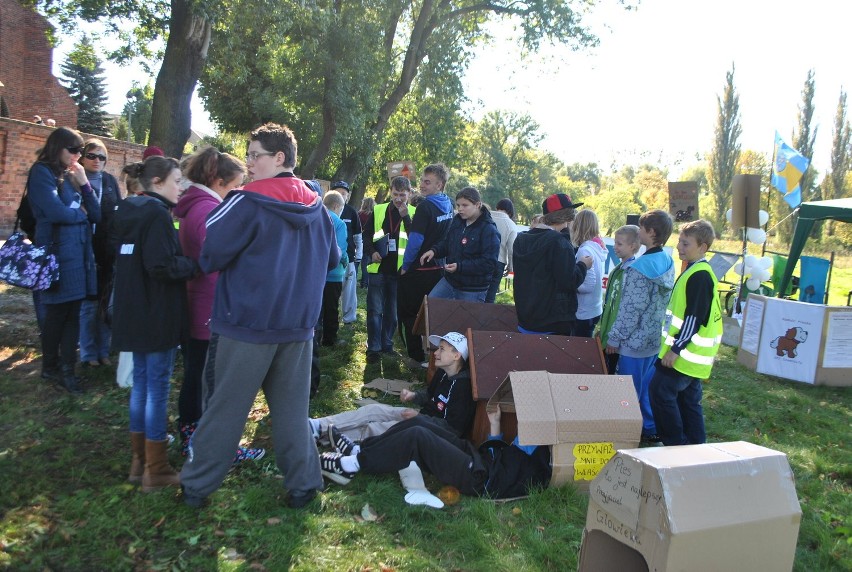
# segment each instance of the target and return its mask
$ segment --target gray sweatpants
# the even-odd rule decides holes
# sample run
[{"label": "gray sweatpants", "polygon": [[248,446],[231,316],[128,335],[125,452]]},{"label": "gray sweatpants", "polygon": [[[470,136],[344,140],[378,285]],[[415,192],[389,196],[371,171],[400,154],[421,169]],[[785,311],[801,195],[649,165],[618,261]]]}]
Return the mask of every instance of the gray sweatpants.
[{"label": "gray sweatpants", "polygon": [[396,407],[385,404],[378,403],[366,405],[357,409],[319,418],[321,426],[321,432],[325,432],[329,424],[334,424],[341,432],[352,440],[359,442],[369,437],[380,435],[396,424],[403,420],[403,413],[410,409],[406,407]]},{"label": "gray sweatpants", "polygon": [[201,419],[191,441],[188,459],[181,472],[181,483],[188,494],[205,498],[218,489],[230,468],[257,392],[262,388],[270,410],[276,462],[284,477],[284,484],[292,493],[323,489],[323,483],[316,446],[307,423],[310,385],[310,368],[312,353],[312,341],[277,344],[252,344],[213,334],[211,338],[203,382],[204,405]]}]

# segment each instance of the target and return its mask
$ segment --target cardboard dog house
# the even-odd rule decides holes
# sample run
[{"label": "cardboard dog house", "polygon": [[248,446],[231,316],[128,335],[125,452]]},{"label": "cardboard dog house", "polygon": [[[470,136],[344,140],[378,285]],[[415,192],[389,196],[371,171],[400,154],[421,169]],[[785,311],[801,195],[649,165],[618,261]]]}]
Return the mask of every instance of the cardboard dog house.
[{"label": "cardboard dog house", "polygon": [[619,450],[591,483],[589,503],[578,566],[579,572],[635,572],[792,570],[801,515],[791,468],[783,453],[746,442],[733,442],[699,445]]},{"label": "cardboard dog house", "polygon": [[591,481],[619,448],[638,447],[642,428],[642,418],[633,382],[631,376],[574,374],[555,374],[544,371],[510,372],[487,402],[486,410],[515,413],[517,420],[517,436],[521,445],[550,445],[553,470],[551,486],[573,483],[580,491],[587,491]]},{"label": "cardboard dog house", "polygon": [[[598,339],[539,334],[522,334],[515,331],[479,331],[468,329],[469,359],[473,396],[477,403],[476,413],[470,435],[471,442],[478,444],[485,440],[489,432],[489,425],[485,404],[511,371],[547,371],[553,373],[565,373],[603,375],[606,371]],[[504,416],[504,435],[511,440],[516,434],[515,415]]]}]

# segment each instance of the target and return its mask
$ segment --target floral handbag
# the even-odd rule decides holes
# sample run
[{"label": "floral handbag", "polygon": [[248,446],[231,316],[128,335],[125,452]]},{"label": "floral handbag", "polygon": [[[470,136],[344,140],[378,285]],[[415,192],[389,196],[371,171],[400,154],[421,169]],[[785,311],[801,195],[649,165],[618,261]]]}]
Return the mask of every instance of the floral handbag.
[{"label": "floral handbag", "polygon": [[33,245],[26,237],[25,233],[18,229],[18,220],[16,220],[14,231],[0,249],[0,279],[12,285],[38,291],[48,289],[53,283],[59,279],[59,266],[55,255],[52,251],[52,245],[40,246]]}]

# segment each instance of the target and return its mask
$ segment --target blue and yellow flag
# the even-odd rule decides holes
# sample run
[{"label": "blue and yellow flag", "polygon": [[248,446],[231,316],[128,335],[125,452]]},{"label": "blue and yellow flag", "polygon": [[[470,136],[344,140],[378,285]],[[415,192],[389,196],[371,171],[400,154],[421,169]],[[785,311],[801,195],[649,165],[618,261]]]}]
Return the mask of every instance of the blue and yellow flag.
[{"label": "blue and yellow flag", "polygon": [[797,208],[802,201],[800,182],[803,175],[809,165],[809,160],[784,142],[776,130],[774,158],[770,184],[782,193],[784,200],[793,208]]}]

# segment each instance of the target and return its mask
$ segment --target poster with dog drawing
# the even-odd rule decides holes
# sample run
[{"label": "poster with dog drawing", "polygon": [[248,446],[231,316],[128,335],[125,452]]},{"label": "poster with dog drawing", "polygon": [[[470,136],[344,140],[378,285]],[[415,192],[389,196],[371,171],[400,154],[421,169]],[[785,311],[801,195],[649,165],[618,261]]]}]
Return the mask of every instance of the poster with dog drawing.
[{"label": "poster with dog drawing", "polygon": [[824,314],[824,307],[803,303],[786,301],[769,298],[766,302],[763,326],[757,362],[757,372],[808,383],[814,383],[819,356]]}]

